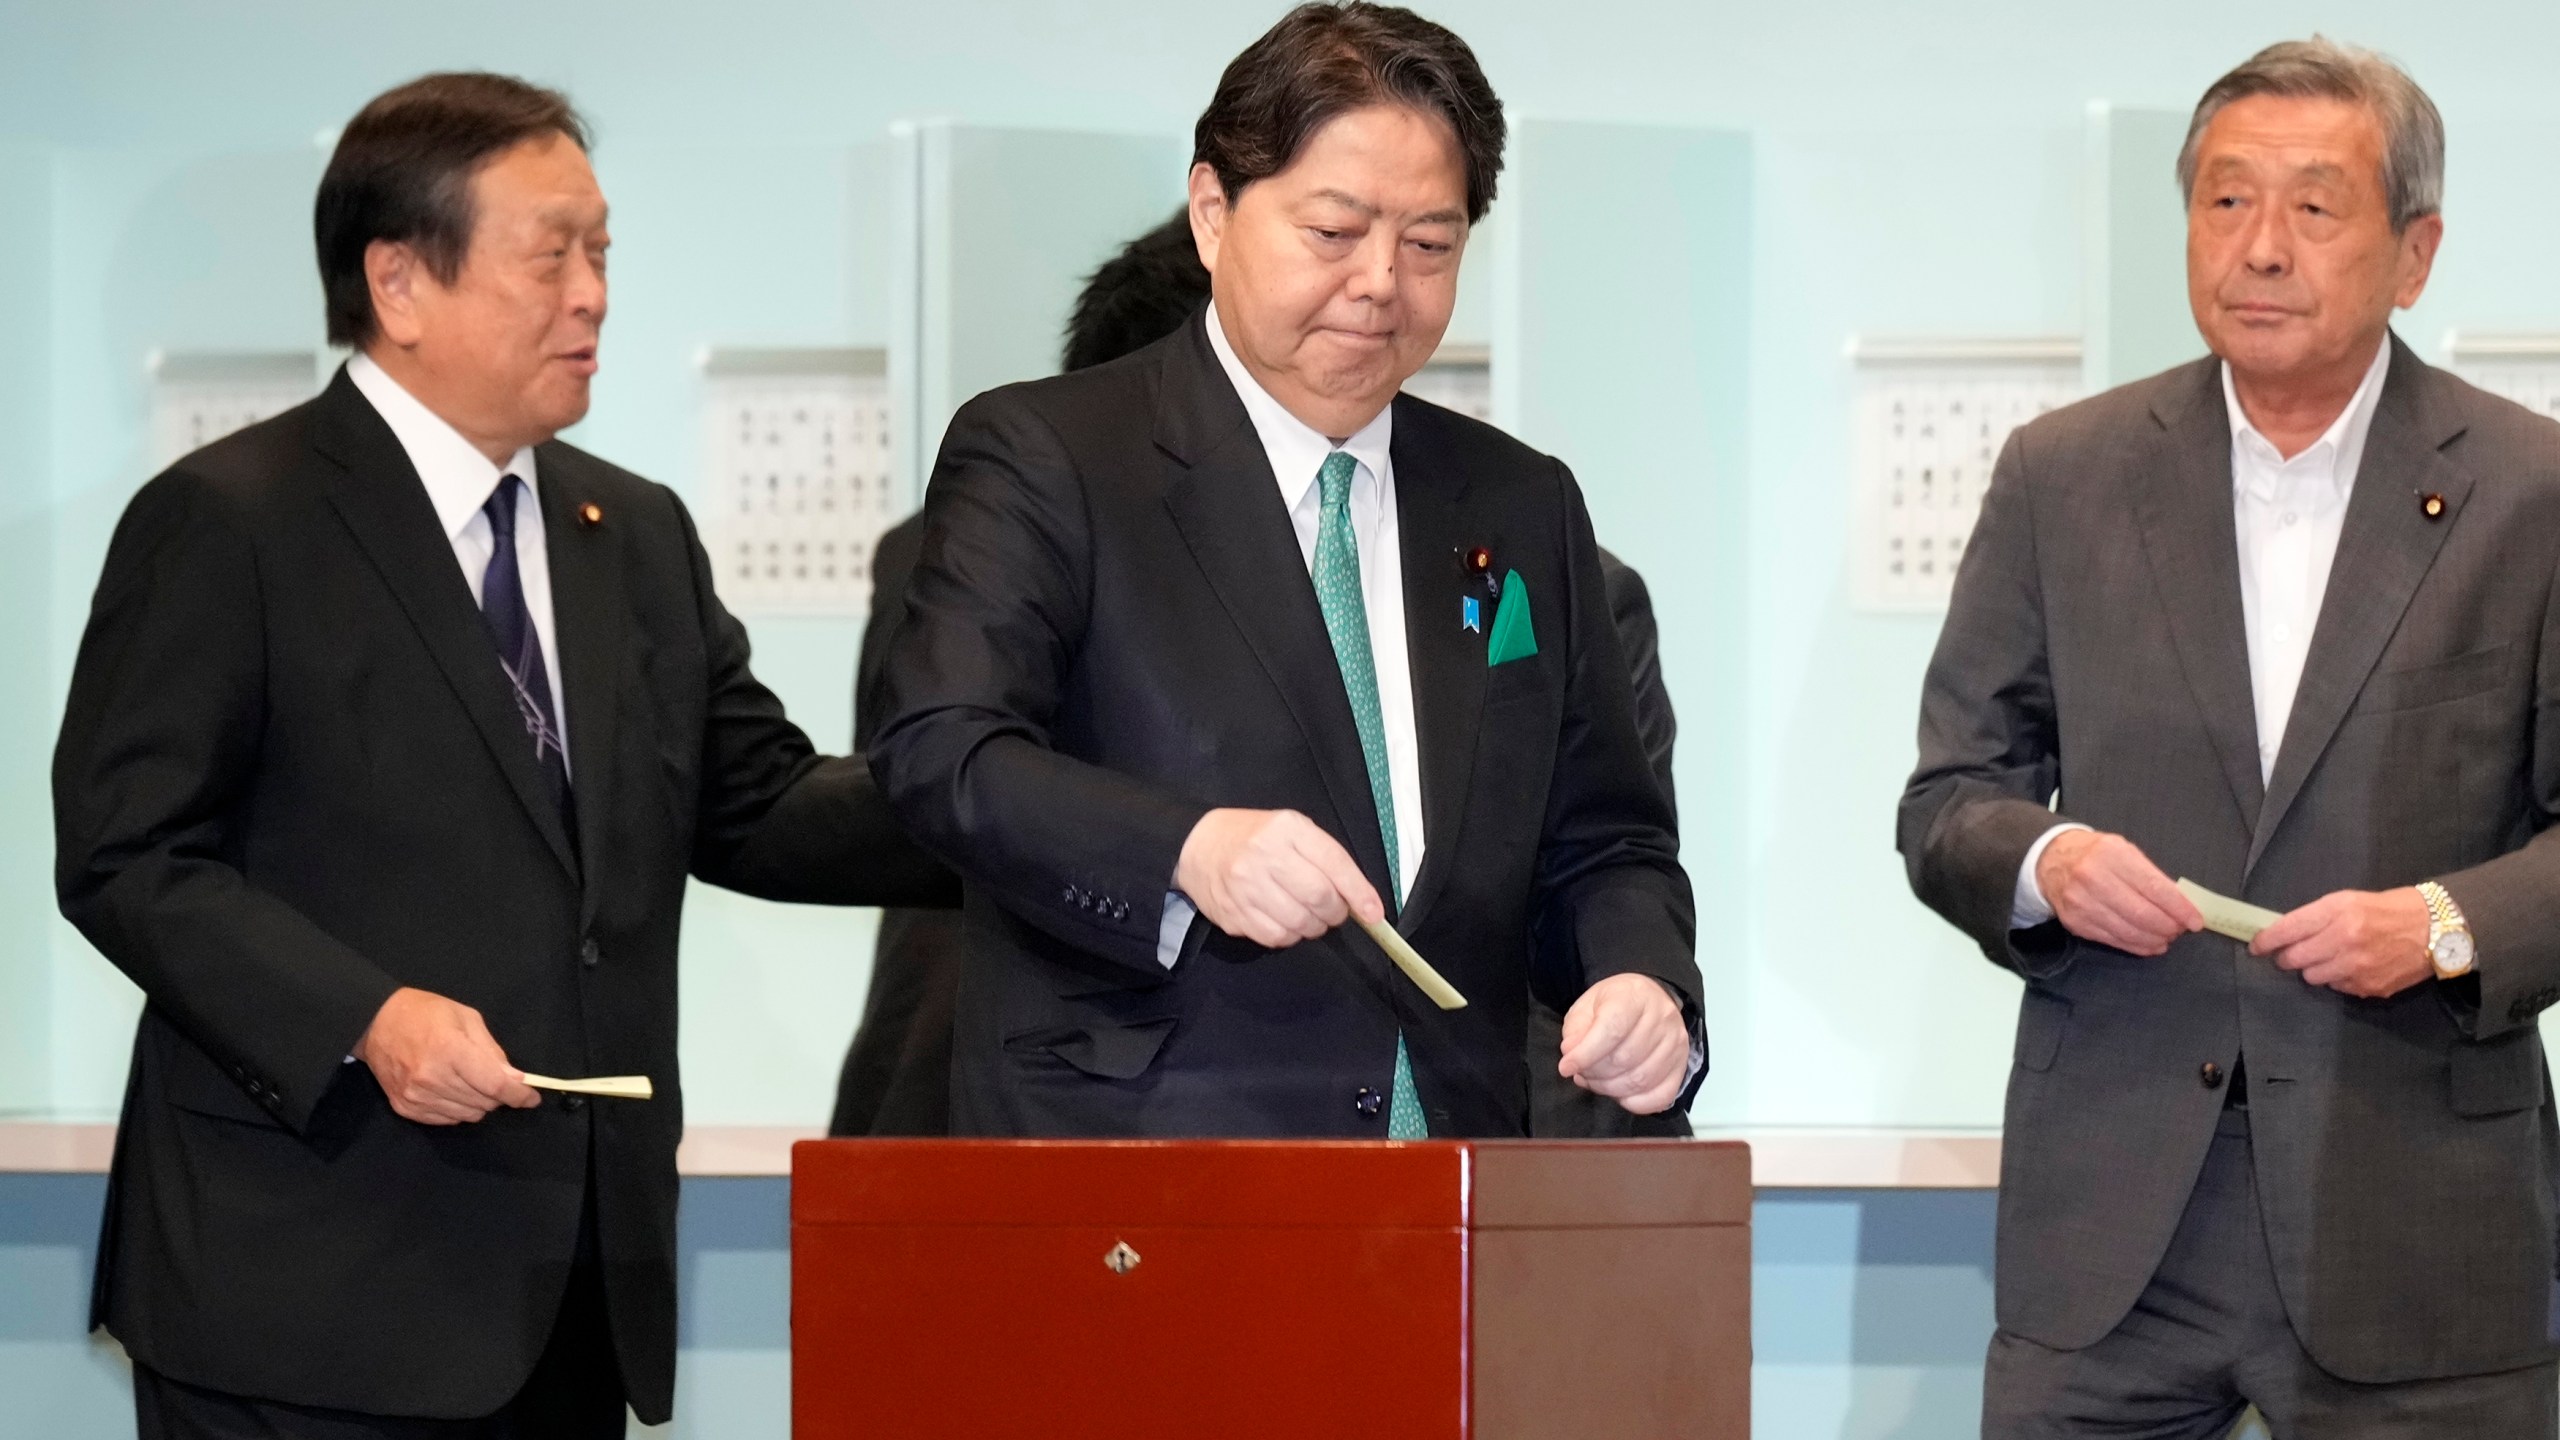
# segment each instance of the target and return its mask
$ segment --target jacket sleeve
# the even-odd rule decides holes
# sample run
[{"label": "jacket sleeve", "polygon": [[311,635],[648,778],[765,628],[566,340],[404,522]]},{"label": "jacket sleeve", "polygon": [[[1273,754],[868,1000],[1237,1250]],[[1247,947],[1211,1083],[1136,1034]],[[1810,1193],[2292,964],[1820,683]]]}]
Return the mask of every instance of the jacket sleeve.
[{"label": "jacket sleeve", "polygon": [[1092,539],[1082,484],[1061,441],[1045,421],[1014,395],[998,391],[971,401],[950,424],[928,493],[923,548],[910,584],[905,620],[886,664],[888,711],[869,751],[871,765],[898,812],[922,842],[1023,921],[1139,977],[1161,979],[1157,930],[1181,847],[1207,807],[1055,750],[1049,731],[1085,636],[1091,600]]},{"label": "jacket sleeve", "polygon": [[[1551,973],[1559,966],[1558,948],[1572,958],[1583,988],[1617,973],[1644,973],[1678,993],[1694,1043],[1704,1045],[1703,983],[1695,958],[1695,913],[1690,881],[1680,863],[1671,805],[1637,738],[1627,661],[1621,649],[1587,509],[1570,472],[1557,465],[1564,526],[1566,666],[1562,717],[1532,903],[1539,969]],[[1707,1069],[1700,1064],[1676,1105],[1685,1107]],[[1569,1005],[1572,995],[1553,995],[1549,1002]]]},{"label": "jacket sleeve", "polygon": [[1632,689],[1634,724],[1647,761],[1676,818],[1677,803],[1674,775],[1676,720],[1659,661],[1659,629],[1648,589],[1640,573],[1603,549],[1599,555],[1615,634],[1627,662]]},{"label": "jacket sleeve", "polygon": [[256,797],[265,721],[265,645],[258,555],[238,516],[208,481],[175,470],[149,483],[128,506],[110,545],[77,658],[53,762],[57,894],[63,914],[187,1036],[279,1119],[299,1131],[397,981],[285,902],[250,883],[239,866],[233,817]]},{"label": "jacket sleeve", "polygon": [[822,757],[785,713],[781,700],[752,675],[748,634],[717,597],[707,556],[682,502],[669,495],[687,549],[695,609],[703,630],[709,678],[691,872],[707,882],[774,901],[951,908],[959,904],[958,878],[910,839],[859,757]]},{"label": "jacket sleeve", "polygon": [[1997,463],[1959,570],[1944,624],[1924,682],[1919,729],[1919,760],[1899,806],[1898,843],[1917,897],[1975,941],[1991,961],[2031,977],[2054,974],[2069,964],[2079,943],[2057,922],[2012,931],[2011,918],[2019,869],[2036,839],[2066,818],[2050,808],[2059,778],[2058,734],[2035,549],[2025,431],[2012,434]]},{"label": "jacket sleeve", "polygon": [[[2535,708],[2530,741],[2528,812],[2534,836],[2519,848],[2477,866],[2439,878],[2473,932],[2477,950],[2477,1004],[2450,1003],[2458,1024],[2476,1041],[2535,1025],[2540,1013],[2560,998],[2560,829],[2553,825],[2560,817],[2560,572],[2550,582],[2535,660]],[[2468,987],[2447,987],[2449,995],[2467,995]]]}]

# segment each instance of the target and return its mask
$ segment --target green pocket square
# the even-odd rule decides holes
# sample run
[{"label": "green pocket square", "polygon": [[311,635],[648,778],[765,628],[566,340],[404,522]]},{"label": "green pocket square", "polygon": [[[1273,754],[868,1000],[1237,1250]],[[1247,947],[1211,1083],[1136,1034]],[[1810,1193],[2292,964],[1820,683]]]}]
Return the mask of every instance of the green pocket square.
[{"label": "green pocket square", "polygon": [[1537,647],[1527,587],[1519,572],[1511,570],[1506,575],[1488,642],[1488,665],[1493,666],[1536,655]]}]

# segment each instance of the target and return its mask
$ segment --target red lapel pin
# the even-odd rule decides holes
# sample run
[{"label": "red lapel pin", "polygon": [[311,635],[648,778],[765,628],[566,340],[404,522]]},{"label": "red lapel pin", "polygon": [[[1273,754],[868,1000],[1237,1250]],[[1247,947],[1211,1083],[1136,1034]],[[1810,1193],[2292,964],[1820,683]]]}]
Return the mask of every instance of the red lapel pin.
[{"label": "red lapel pin", "polygon": [[2423,514],[2430,522],[2442,519],[2446,509],[2446,502],[2440,493],[2428,492],[2422,494],[2420,507]]},{"label": "red lapel pin", "polygon": [[603,512],[600,506],[592,502],[582,503],[578,510],[578,520],[581,528],[592,529],[600,527],[603,521]]}]

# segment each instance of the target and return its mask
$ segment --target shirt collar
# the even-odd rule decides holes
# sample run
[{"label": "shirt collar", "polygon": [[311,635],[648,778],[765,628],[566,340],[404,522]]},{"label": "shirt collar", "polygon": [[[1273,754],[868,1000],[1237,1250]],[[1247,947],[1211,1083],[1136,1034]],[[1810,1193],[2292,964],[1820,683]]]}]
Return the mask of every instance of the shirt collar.
[{"label": "shirt collar", "polygon": [[2272,499],[2278,477],[2287,472],[2325,476],[2334,492],[2345,494],[2355,478],[2377,409],[2389,366],[2391,343],[2387,332],[2376,356],[2347,406],[2314,444],[2287,461],[2249,420],[2237,394],[2230,364],[2223,362],[2220,372],[2235,452],[2252,455],[2259,464],[2234,467],[2235,487],[2261,500]]},{"label": "shirt collar", "polygon": [[366,354],[359,352],[346,363],[349,378],[385,421],[416,470],[450,543],[482,509],[504,475],[513,474],[524,481],[529,491],[538,494],[534,450],[521,447],[502,471],[450,424],[419,401]]},{"label": "shirt collar", "polygon": [[1337,448],[1350,454],[1357,463],[1382,482],[1387,477],[1393,426],[1392,402],[1338,447],[1327,437],[1293,415],[1257,382],[1229,344],[1213,302],[1204,315],[1211,347],[1242,402],[1271,463],[1284,503],[1293,510],[1317,484],[1323,461]]}]

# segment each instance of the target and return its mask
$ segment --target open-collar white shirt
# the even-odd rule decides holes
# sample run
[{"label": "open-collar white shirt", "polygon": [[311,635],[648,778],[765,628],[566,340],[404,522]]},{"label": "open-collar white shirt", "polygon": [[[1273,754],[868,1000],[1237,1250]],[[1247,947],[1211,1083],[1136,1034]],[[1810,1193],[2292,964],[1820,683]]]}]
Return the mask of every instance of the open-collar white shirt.
[{"label": "open-collar white shirt", "polygon": [[2315,443],[2288,459],[2251,423],[2241,404],[2227,362],[2221,370],[2231,432],[2237,550],[2262,781],[2270,778],[2289,719],[2334,560],[2345,514],[2387,374],[2390,352],[2387,338],[2349,404]]},{"label": "open-collar white shirt", "polygon": [[[2230,430],[2235,533],[2261,780],[2270,779],[2289,720],[2341,536],[2344,517],[2386,380],[2392,345],[2388,334],[2348,405],[2314,444],[2286,459],[2249,419],[2226,361],[2219,368]],[[2081,826],[2065,822],[2051,828],[2032,845],[2021,865],[2013,900],[2012,927],[2028,928],[2054,916],[2034,872],[2043,851],[2056,835]]]},{"label": "open-collar white shirt", "polygon": [[[1213,304],[1205,319],[1210,346],[1243,405],[1268,460],[1308,570],[1312,574],[1320,520],[1320,469],[1336,449],[1350,455],[1355,463],[1349,506],[1383,727],[1398,845],[1399,882],[1409,898],[1426,849],[1417,730],[1405,619],[1399,528],[1391,453],[1393,404],[1339,444],[1296,418],[1256,381],[1233,349]],[[1171,892],[1159,932],[1158,959],[1173,966],[1196,909],[1187,898]]]},{"label": "open-collar white shirt", "polygon": [[485,573],[495,548],[493,532],[483,508],[503,477],[512,474],[526,484],[516,503],[516,551],[523,594],[540,642],[556,720],[561,732],[564,769],[575,761],[567,747],[568,719],[566,713],[534,450],[521,447],[504,468],[494,465],[454,427],[405,390],[368,355],[359,352],[346,363],[350,379],[392,431],[422,482],[476,606],[481,602]]}]

